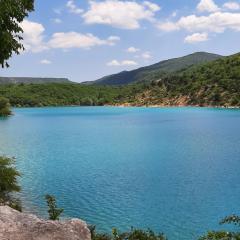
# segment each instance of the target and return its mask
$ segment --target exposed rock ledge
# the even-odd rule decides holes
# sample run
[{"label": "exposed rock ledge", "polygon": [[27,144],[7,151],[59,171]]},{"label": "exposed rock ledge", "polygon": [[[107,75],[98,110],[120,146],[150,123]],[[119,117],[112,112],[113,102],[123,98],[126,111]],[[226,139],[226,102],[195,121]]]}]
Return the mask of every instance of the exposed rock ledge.
[{"label": "exposed rock ledge", "polygon": [[0,206],[0,239],[3,240],[91,240],[91,235],[86,223],[78,219],[74,219],[67,221],[46,221],[39,218],[33,215],[21,213],[6,206]]}]

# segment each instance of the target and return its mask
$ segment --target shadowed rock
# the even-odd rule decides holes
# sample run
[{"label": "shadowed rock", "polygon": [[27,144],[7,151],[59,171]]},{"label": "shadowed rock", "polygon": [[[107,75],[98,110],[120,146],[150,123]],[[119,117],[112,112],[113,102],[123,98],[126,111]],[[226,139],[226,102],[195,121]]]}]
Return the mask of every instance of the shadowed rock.
[{"label": "shadowed rock", "polygon": [[86,223],[78,219],[74,219],[66,221],[47,221],[40,219],[34,215],[21,213],[9,207],[5,206],[0,206],[0,239],[3,240],[91,240],[91,235]]}]

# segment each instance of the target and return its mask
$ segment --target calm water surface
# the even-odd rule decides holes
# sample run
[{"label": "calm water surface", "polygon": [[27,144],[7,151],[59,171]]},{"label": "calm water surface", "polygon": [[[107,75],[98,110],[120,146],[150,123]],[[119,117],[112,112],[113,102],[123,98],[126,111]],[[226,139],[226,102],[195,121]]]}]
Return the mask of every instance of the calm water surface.
[{"label": "calm water surface", "polygon": [[68,108],[14,109],[15,115],[7,119],[0,119],[0,155],[16,156],[18,167],[23,174],[21,184],[23,188],[21,196],[26,210],[46,218],[46,208],[43,196],[47,193],[53,194],[57,197],[59,205],[65,209],[64,213],[65,217],[79,217],[85,219],[88,223],[95,224],[99,230],[109,231],[113,227],[117,227],[123,230],[127,230],[132,226],[152,229],[166,233],[170,240],[176,239],[185,240],[195,239],[207,230],[218,228],[219,219],[231,213],[240,213],[240,173],[240,110],[207,109],[193,108],[167,108],[159,109],[137,108],[118,108],[104,107],[80,108]]}]

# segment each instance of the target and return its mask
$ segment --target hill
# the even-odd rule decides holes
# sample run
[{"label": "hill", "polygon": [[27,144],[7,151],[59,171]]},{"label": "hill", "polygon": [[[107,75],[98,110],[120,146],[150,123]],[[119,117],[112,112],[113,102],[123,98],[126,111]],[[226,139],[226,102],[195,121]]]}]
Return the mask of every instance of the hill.
[{"label": "hill", "polygon": [[222,57],[214,61],[204,63],[192,66],[188,68],[177,72],[173,72],[163,75],[155,75],[157,80],[146,81],[120,86],[92,85],[69,83],[28,84],[0,84],[0,95],[9,99],[12,106],[22,107],[23,106],[27,107],[44,106],[61,106],[76,105],[87,106],[116,105],[139,106],[211,106],[240,107],[240,53],[227,57]]},{"label": "hill", "polygon": [[144,90],[142,93],[135,96],[135,103],[138,105],[176,105],[221,106],[240,106],[240,53],[227,57],[221,58],[215,61],[192,67],[178,73],[169,74],[169,75],[159,80],[151,82],[150,88]]},{"label": "hill", "polygon": [[18,84],[22,83],[27,84],[36,84],[53,83],[70,83],[71,81],[66,78],[40,78],[22,77],[0,77],[0,84]]},{"label": "hill", "polygon": [[124,71],[117,74],[112,75],[104,77],[98,80],[92,82],[88,82],[88,84],[107,85],[124,85],[137,82],[145,81],[149,81],[156,80],[170,73],[176,72],[192,66],[208,62],[213,61],[222,57],[222,56],[214,54],[203,52],[198,52],[183,57],[162,61],[158,63],[145,67],[130,71]]}]

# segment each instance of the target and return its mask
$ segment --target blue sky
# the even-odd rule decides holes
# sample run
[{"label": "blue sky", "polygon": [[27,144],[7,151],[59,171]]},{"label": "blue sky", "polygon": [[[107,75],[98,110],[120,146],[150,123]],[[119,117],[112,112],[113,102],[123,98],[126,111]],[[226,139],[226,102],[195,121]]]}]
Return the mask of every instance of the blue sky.
[{"label": "blue sky", "polygon": [[13,57],[10,61],[11,68],[1,70],[1,76],[58,77],[66,77],[73,81],[79,82],[93,80],[109,74],[115,73],[125,70],[129,70],[154,63],[162,60],[185,55],[198,51],[204,51],[227,55],[239,52],[240,26],[240,0],[229,0],[148,0],[94,0],[90,1],[84,0],[35,0],[35,11],[22,24],[24,31],[24,43],[26,50],[23,54]]}]

